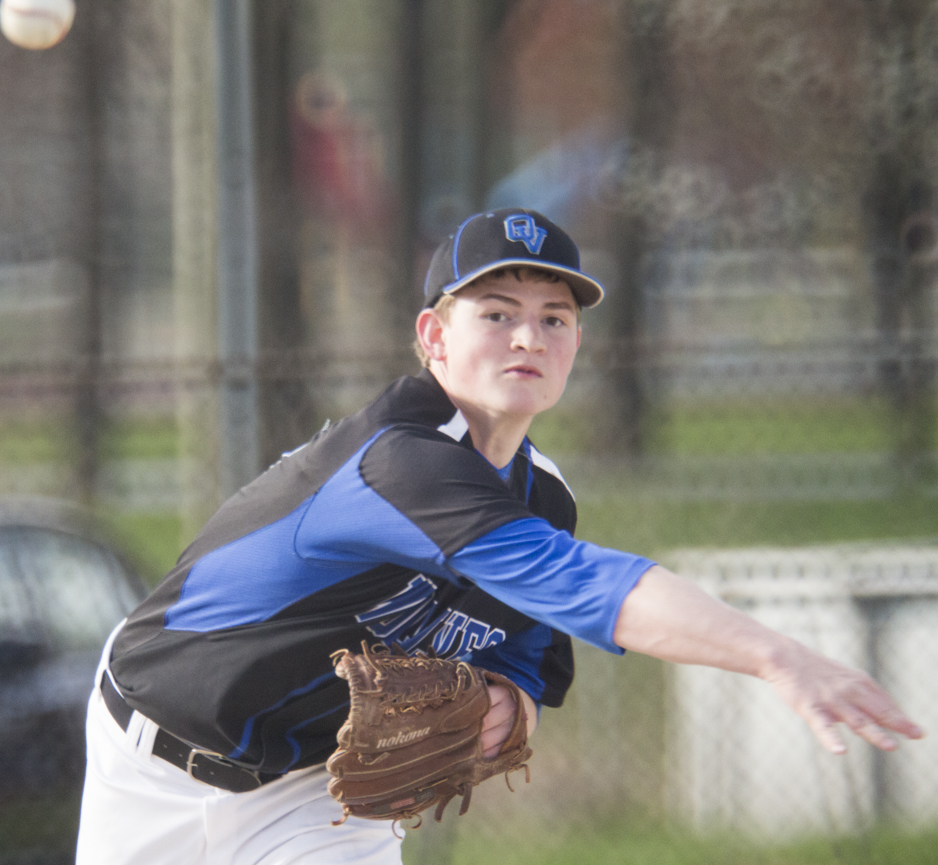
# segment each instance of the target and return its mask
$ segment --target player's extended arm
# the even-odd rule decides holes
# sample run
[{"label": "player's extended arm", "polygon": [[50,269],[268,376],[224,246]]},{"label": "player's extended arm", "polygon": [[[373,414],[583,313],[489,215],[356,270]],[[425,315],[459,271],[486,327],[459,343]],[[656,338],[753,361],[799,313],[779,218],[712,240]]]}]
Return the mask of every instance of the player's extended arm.
[{"label": "player's extended arm", "polygon": [[924,731],[911,721],[869,675],[817,654],[802,644],[764,626],[742,612],[709,595],[694,584],[657,565],[648,570],[622,603],[615,628],[614,640],[620,647],[677,663],[705,665],[760,677],[773,685],[779,696],[806,721],[818,739],[831,753],[843,753],[846,748],[834,725],[841,721],[865,740],[886,751],[898,746],[882,727],[914,739],[923,737]]}]

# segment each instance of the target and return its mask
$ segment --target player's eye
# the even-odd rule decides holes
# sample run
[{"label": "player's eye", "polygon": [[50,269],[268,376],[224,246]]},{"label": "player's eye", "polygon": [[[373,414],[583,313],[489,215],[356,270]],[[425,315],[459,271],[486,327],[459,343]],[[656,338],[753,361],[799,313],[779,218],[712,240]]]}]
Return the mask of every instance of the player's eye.
[{"label": "player's eye", "polygon": [[563,318],[556,316],[549,316],[545,319],[545,323],[550,327],[562,327],[566,326],[566,322]]},{"label": "player's eye", "polygon": [[504,312],[496,311],[486,313],[483,317],[487,320],[495,322],[501,322],[509,320],[508,317]]}]

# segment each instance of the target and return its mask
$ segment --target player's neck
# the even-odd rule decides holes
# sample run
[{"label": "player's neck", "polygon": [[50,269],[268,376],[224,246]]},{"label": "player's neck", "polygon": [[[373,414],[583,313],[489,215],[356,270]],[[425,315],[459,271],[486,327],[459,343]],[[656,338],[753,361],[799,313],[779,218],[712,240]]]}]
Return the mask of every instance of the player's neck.
[{"label": "player's neck", "polygon": [[430,370],[454,406],[460,410],[467,423],[474,447],[491,463],[498,468],[502,468],[512,460],[523,440],[534,417],[534,413],[522,410],[509,411],[496,400],[486,399],[487,393],[478,394],[478,388],[452,387],[445,364],[432,364]]},{"label": "player's neck", "polygon": [[466,419],[473,445],[495,468],[503,468],[512,460],[525,437],[531,422],[531,417],[500,416],[495,418],[471,406],[457,404]]}]

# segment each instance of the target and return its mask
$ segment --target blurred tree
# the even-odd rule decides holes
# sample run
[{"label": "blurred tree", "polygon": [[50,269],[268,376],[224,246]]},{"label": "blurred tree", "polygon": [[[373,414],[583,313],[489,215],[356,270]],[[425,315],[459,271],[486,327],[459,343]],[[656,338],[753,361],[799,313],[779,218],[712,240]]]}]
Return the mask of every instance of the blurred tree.
[{"label": "blurred tree", "polygon": [[311,437],[316,425],[315,386],[308,375],[304,349],[306,332],[303,324],[297,250],[300,219],[297,192],[292,185],[289,114],[285,108],[291,104],[288,59],[293,0],[269,0],[254,5],[255,100],[255,130],[257,149],[257,183],[261,368],[260,376],[261,462],[266,466]]},{"label": "blurred tree", "polygon": [[935,203],[936,159],[931,144],[936,130],[938,5],[930,0],[845,0],[823,5],[797,0],[783,7],[765,0],[679,0],[622,0],[621,103],[628,144],[603,193],[616,212],[610,243],[618,262],[619,285],[609,298],[615,333],[610,375],[615,397],[613,408],[618,440],[606,444],[639,455],[647,447],[652,394],[642,368],[650,362],[645,300],[656,276],[655,263],[680,248],[804,250],[810,246],[851,247],[869,259],[880,358],[879,374],[882,391],[892,409],[889,422],[901,476],[917,478],[935,439],[933,291],[938,263],[938,222]]},{"label": "blurred tree", "polygon": [[929,295],[938,274],[938,220],[936,216],[934,148],[936,89],[934,60],[935,4],[929,0],[867,0],[866,6],[876,86],[870,112],[869,142],[871,157],[870,172],[862,205],[873,279],[880,356],[879,369],[881,388],[891,411],[889,416],[900,488],[914,486],[922,480],[935,439],[935,393],[934,323]]},{"label": "blurred tree", "polygon": [[[650,209],[642,206],[641,197],[621,196],[610,225],[610,243],[617,262],[618,284],[609,299],[613,338],[609,369],[614,397],[610,438],[604,443],[608,449],[640,457],[647,448],[649,398],[645,365],[648,349],[644,297],[650,263],[658,238],[652,230]],[[671,52],[672,29],[667,4],[656,0],[624,0],[620,9],[622,30],[619,81],[615,85],[621,91],[621,107],[628,136],[628,173],[650,179],[658,175],[670,159],[677,112],[673,82],[674,59]]]}]

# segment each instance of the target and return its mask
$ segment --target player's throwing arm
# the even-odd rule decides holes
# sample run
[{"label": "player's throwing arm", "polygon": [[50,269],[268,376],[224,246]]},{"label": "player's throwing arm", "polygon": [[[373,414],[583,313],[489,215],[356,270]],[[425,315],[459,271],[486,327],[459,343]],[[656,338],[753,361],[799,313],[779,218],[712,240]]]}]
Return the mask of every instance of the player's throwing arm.
[{"label": "player's throwing arm", "polygon": [[842,722],[868,742],[885,751],[896,749],[897,742],[886,730],[919,740],[926,732],[910,720],[870,676],[814,652],[802,644],[764,626],[747,615],[705,593],[701,588],[657,565],[643,576],[621,607],[615,630],[615,641],[621,647],[677,663],[705,665],[756,676],[772,684],[780,697],[804,719],[822,745],[834,754],[845,753],[846,746],[835,725]]}]

